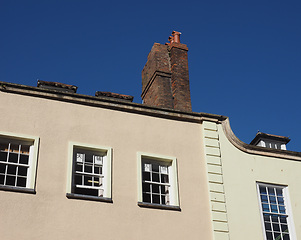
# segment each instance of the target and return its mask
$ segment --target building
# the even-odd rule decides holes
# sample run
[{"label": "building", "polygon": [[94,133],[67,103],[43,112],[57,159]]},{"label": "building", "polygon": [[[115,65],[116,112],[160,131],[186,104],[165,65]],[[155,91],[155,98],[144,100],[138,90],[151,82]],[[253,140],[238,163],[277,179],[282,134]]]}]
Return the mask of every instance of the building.
[{"label": "building", "polygon": [[94,96],[76,94],[77,87],[55,82],[38,81],[38,87],[0,82],[0,99],[2,116],[0,120],[0,211],[2,215],[0,222],[1,239],[127,239],[131,240],[168,239],[204,239],[208,240],[241,239],[301,239],[301,227],[299,223],[301,218],[298,172],[300,167],[301,153],[284,150],[287,138],[273,135],[261,134],[250,144],[243,143],[232,133],[227,116],[192,112],[190,98],[187,55],[188,47],[180,42],[180,33],[174,31],[169,44],[154,44],[142,73],[142,104],[132,103],[132,96],[98,91]]}]

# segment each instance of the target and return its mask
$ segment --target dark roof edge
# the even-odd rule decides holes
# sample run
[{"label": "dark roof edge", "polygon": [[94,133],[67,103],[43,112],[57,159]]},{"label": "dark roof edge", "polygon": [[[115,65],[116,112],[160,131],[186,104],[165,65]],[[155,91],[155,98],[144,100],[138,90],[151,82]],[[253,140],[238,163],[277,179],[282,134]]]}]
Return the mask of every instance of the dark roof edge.
[{"label": "dark roof edge", "polygon": [[243,142],[239,139],[236,136],[233,132],[230,126],[229,120],[228,118],[223,121],[222,122],[222,127],[225,134],[227,138],[235,147],[244,152],[251,154],[261,155],[264,156],[280,158],[285,159],[296,160],[301,161],[301,152],[299,152],[284,150],[269,148],[258,146],[248,144]]},{"label": "dark roof edge", "polygon": [[0,80],[0,91],[5,92],[18,94],[37,97],[67,102],[69,102],[97,107],[101,107],[111,109],[130,112],[152,116],[177,120],[181,121],[196,122],[201,122],[204,120],[213,122],[217,122],[224,121],[228,117],[220,115],[206,113],[188,112],[181,111],[167,108],[163,108],[155,107],[123,100],[121,99],[104,97],[102,96],[93,96],[67,92],[58,91],[53,89],[49,89],[41,88],[18,84],[4,82]]}]

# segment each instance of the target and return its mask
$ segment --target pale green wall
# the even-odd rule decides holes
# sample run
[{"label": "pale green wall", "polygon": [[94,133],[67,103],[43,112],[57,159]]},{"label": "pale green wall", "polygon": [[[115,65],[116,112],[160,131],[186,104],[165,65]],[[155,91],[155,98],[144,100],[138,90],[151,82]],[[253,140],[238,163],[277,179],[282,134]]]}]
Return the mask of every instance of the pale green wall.
[{"label": "pale green wall", "polygon": [[301,239],[301,193],[300,189],[301,183],[301,162],[296,160],[290,160],[245,153],[237,148],[229,142],[220,124],[218,124],[218,131],[222,166],[223,184],[225,192],[229,231],[231,240],[259,240],[264,239],[261,221],[261,216],[257,191],[256,186],[256,182],[260,182],[287,185],[290,198],[290,203],[292,210],[294,225],[297,239]]}]

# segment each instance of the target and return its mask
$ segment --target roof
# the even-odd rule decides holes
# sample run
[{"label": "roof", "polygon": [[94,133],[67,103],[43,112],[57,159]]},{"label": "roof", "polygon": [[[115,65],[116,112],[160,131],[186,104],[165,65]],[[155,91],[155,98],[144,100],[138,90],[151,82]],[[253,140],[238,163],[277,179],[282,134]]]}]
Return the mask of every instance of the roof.
[{"label": "roof", "polygon": [[95,94],[95,96],[99,96],[110,97],[118,99],[125,100],[132,102],[134,97],[130,95],[119,94],[117,93],[107,92],[97,91]]},{"label": "roof", "polygon": [[270,140],[279,142],[287,144],[291,139],[288,137],[276,135],[264,133],[262,132],[258,132],[255,137],[250,143],[250,145],[256,145],[261,139],[266,140]]},{"label": "roof", "polygon": [[65,91],[72,92],[76,93],[78,87],[73,85],[63,84],[65,83],[54,82],[39,80],[38,79],[37,87],[46,88],[50,89],[61,90]]}]

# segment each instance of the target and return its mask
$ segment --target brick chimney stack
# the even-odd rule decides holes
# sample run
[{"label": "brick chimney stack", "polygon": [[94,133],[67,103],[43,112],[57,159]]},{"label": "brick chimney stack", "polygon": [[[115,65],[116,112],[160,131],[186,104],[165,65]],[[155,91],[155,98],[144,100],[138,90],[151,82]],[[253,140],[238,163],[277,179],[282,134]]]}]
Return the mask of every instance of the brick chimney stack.
[{"label": "brick chimney stack", "polygon": [[169,38],[170,43],[164,45],[157,43],[154,44],[148,56],[148,59],[142,71],[142,92],[141,96],[145,105],[155,106],[169,108],[184,111],[192,111],[191,106],[190,89],[189,82],[187,46],[184,44],[180,43],[180,32],[173,31],[171,36]]}]

